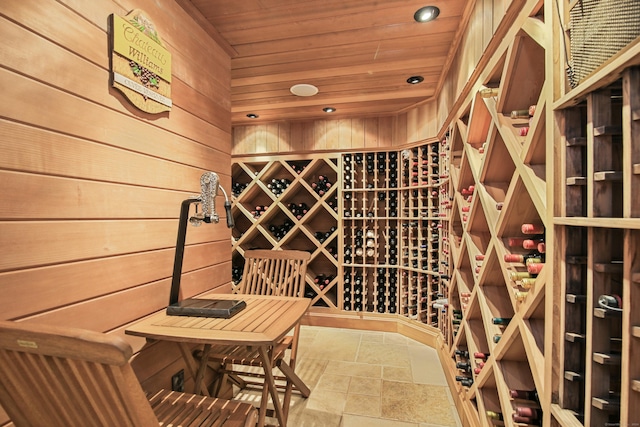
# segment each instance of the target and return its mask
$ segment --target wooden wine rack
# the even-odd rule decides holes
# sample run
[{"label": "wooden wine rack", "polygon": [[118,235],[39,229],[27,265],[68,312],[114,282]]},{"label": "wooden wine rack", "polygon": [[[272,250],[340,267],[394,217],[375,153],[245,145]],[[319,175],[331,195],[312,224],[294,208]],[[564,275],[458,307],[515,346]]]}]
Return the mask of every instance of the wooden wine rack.
[{"label": "wooden wine rack", "polygon": [[[338,214],[329,215],[340,231],[328,243],[338,247],[338,259],[330,260],[338,276],[329,290],[314,289],[314,302],[340,310],[356,311],[355,300],[361,301],[359,310],[406,317],[440,328],[442,335],[439,351],[464,426],[523,425],[513,417],[524,408],[545,426],[640,425],[640,328],[640,118],[640,41],[635,41],[574,88],[569,90],[562,57],[563,42],[551,34],[562,34],[557,13],[577,2],[544,2],[527,1],[485,59],[484,55],[447,119],[440,141],[425,140],[394,150],[363,152],[363,162],[355,161],[355,153],[335,153],[335,158],[249,160],[233,172],[249,183],[243,194],[248,207],[238,207],[237,219],[245,224],[245,234],[236,236],[234,261],[251,245],[304,248],[327,257],[327,244],[313,241],[313,226],[304,219],[293,224],[301,238],[276,241],[266,231],[267,219],[252,220],[248,206],[264,202],[271,206],[297,194],[330,212],[326,197],[318,199],[305,182],[307,171],[297,177],[285,163],[296,160],[321,165],[343,182],[341,188],[332,190],[339,201]],[[530,252],[513,242],[530,236],[522,233],[523,223],[545,227],[535,238],[546,243],[544,268],[528,281],[513,279],[528,268],[525,263],[507,262],[514,255]],[[266,194],[264,183],[280,169],[294,181],[279,200]],[[355,248],[359,230],[366,245],[366,232],[371,230],[376,254],[345,258],[344,248]],[[614,295],[614,303],[624,308],[619,312],[599,305],[600,295]],[[513,390],[532,392],[534,399],[511,395]],[[389,164],[396,161],[397,183],[391,178]],[[438,174],[428,171],[437,153]],[[395,232],[397,251],[387,243]],[[522,110],[531,110],[531,114],[513,114]],[[437,239],[437,249],[428,245]]]},{"label": "wooden wine rack", "polygon": [[[439,169],[441,154],[439,141],[416,144],[403,150],[349,153],[343,153],[340,158],[319,156],[302,158],[294,156],[238,159],[232,167],[234,195],[233,212],[236,225],[233,232],[233,272],[237,281],[241,272],[244,251],[251,248],[310,250],[312,256],[307,275],[307,296],[312,298],[314,306],[341,310],[397,314],[434,326],[442,324],[447,314],[442,309],[434,307],[433,303],[446,297],[440,278],[448,278],[448,261],[441,262],[441,242],[447,231],[445,226],[449,208],[447,171]],[[323,196],[314,192],[313,183],[321,176],[327,176],[334,185]],[[309,209],[300,219],[288,209],[291,203],[304,203]],[[269,187],[272,180],[291,182],[280,194],[274,194]],[[291,228],[283,237],[274,235],[272,228],[289,221]],[[321,274],[332,278],[328,285],[319,287],[314,278]],[[317,237],[327,230],[332,232],[323,239]]]},{"label": "wooden wine rack", "polygon": [[[550,258],[539,273],[526,280],[515,281],[511,275],[527,272],[527,264],[507,261],[513,255],[537,252],[522,248],[522,239],[545,240],[550,232],[543,229],[550,224],[546,203],[546,154],[547,112],[551,106],[545,78],[546,41],[539,29],[541,18],[533,10],[508,46],[496,53],[493,61],[479,77],[473,92],[452,122],[445,139],[451,179],[449,187],[451,206],[448,222],[447,250],[452,264],[447,290],[450,308],[443,334],[450,363],[444,367],[454,382],[454,392],[461,400],[459,407],[469,425],[489,426],[496,425],[522,425],[516,417],[519,411],[531,412],[531,424],[542,421],[549,408],[545,401],[545,329],[549,326],[545,317],[545,296]],[[535,235],[523,234],[522,224],[533,224],[544,228]],[[513,398],[510,390],[537,393],[537,399]],[[547,250],[553,245],[545,241]]]},{"label": "wooden wine rack", "polygon": [[[241,274],[245,249],[290,249],[308,251],[312,254],[307,270],[305,295],[312,299],[313,306],[335,308],[339,305],[340,293],[338,283],[338,252],[339,240],[337,207],[340,191],[336,183],[340,181],[337,157],[283,157],[236,159],[232,166],[232,174],[234,193],[232,211],[236,226],[233,230],[233,271]],[[277,195],[268,186],[274,180],[285,180],[291,183]],[[292,204],[305,204],[308,208],[307,212],[299,218],[289,209]],[[276,237],[270,227],[279,227],[286,222],[291,226],[283,236]],[[318,191],[313,187],[325,176],[332,185],[325,191]],[[321,275],[332,278],[327,285],[316,283],[315,278]],[[256,214],[256,207],[267,207],[260,215]]]},{"label": "wooden wine rack", "polygon": [[640,256],[638,251],[639,225],[638,193],[640,152],[640,67],[627,68],[624,62],[609,64],[621,78],[610,83],[576,88],[583,93],[577,97],[569,94],[558,102],[556,116],[563,143],[564,174],[559,177],[564,202],[555,220],[562,240],[560,275],[566,285],[559,295],[564,302],[561,311],[561,340],[559,360],[561,374],[556,411],[576,425],[638,425],[640,421],[640,368],[636,362],[640,353],[639,324],[640,292],[638,281],[640,274]]},{"label": "wooden wine rack", "polygon": [[342,155],[343,175],[343,188],[342,209],[344,253],[342,257],[344,288],[343,310],[366,311],[401,315],[434,326],[439,324],[439,310],[433,308],[433,302],[442,297],[440,278],[440,232],[439,199],[441,183],[439,141],[428,143],[420,143],[400,151],[387,151],[346,153]]}]

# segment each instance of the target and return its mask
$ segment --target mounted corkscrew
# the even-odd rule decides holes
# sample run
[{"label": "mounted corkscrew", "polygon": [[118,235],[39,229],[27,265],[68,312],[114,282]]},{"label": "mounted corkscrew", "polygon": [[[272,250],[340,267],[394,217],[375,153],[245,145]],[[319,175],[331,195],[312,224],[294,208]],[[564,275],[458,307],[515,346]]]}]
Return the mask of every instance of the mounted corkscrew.
[{"label": "mounted corkscrew", "polygon": [[205,172],[201,177],[200,181],[201,187],[201,193],[199,197],[185,200],[183,203],[188,202],[187,208],[192,203],[199,203],[202,208],[202,212],[197,212],[197,204],[196,207],[196,214],[189,218],[189,223],[195,226],[200,226],[203,221],[207,223],[215,222],[219,223],[219,216],[216,211],[215,198],[218,192],[218,188],[222,192],[225,199],[224,205],[226,213],[227,225],[230,229],[234,227],[233,218],[231,212],[231,203],[225,190],[219,184],[219,176],[214,172]]},{"label": "mounted corkscrew", "polygon": [[[227,223],[227,228],[233,228],[234,223],[231,211],[231,203],[225,191],[219,184],[219,176],[214,172],[204,172],[200,178],[201,190],[200,195],[193,196],[183,201],[181,207],[177,239],[169,304],[170,307],[178,304],[179,294],[187,226],[188,223],[196,227],[200,226],[202,222],[209,223],[219,223],[219,216],[216,210],[215,199],[219,189],[223,193],[225,200],[224,205],[226,213]],[[196,204],[196,212],[193,216],[189,217],[190,204]],[[198,206],[201,206],[201,211],[198,213]]]}]

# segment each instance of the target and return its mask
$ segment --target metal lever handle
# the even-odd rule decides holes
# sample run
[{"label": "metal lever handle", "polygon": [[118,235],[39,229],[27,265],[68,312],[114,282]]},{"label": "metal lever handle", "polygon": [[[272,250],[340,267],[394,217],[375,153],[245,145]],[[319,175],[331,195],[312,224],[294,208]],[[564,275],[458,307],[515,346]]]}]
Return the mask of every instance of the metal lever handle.
[{"label": "metal lever handle", "polygon": [[225,200],[224,205],[226,213],[226,217],[227,225],[228,228],[233,228],[234,226],[234,220],[232,214],[231,207],[231,203],[229,200]]}]

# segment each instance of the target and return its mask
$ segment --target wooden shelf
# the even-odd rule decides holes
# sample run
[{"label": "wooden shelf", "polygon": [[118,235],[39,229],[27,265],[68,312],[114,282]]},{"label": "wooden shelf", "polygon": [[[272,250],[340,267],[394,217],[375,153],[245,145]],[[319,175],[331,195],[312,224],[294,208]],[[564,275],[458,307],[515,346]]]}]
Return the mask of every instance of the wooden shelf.
[{"label": "wooden shelf", "polygon": [[581,373],[574,372],[570,371],[565,371],[564,374],[564,378],[569,381],[576,382],[582,382],[584,379],[584,375]]},{"label": "wooden shelf", "polygon": [[565,340],[571,342],[575,342],[584,343],[586,340],[586,336],[585,334],[569,332],[565,332]]}]

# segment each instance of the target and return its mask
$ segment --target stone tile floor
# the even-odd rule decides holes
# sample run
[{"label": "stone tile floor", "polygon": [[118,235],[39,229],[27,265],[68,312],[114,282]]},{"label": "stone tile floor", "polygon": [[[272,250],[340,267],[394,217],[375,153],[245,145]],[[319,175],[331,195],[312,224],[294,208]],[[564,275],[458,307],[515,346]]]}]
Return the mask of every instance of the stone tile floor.
[{"label": "stone tile floor", "polygon": [[[396,333],[364,331],[308,326],[302,326],[296,370],[311,390],[310,398],[304,399],[298,394],[293,394],[288,423],[289,427],[444,427],[460,427],[461,423],[457,413],[438,358],[436,350]],[[236,394],[235,399],[250,401],[260,400],[259,392],[242,390]]]}]

